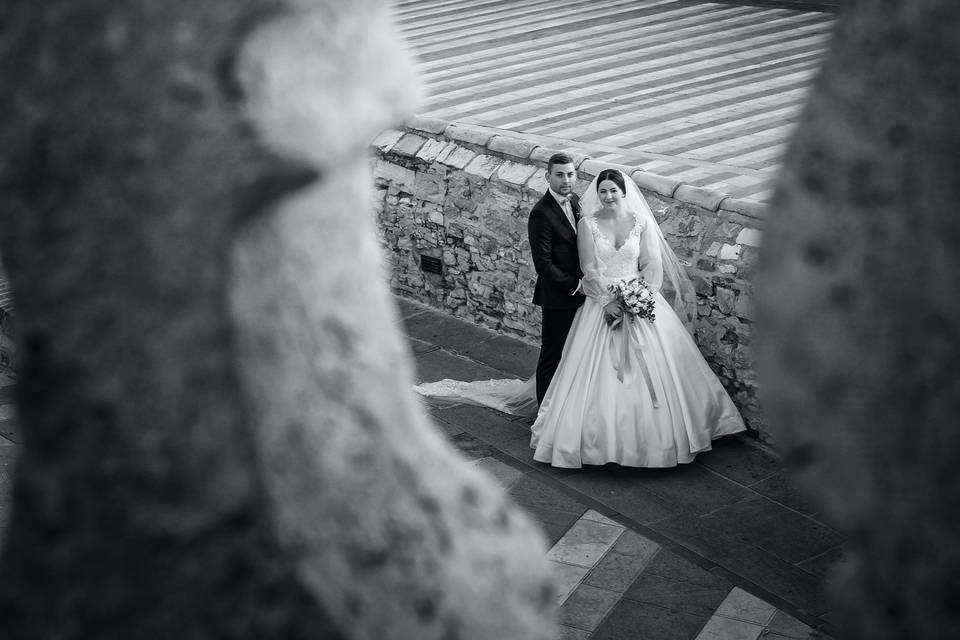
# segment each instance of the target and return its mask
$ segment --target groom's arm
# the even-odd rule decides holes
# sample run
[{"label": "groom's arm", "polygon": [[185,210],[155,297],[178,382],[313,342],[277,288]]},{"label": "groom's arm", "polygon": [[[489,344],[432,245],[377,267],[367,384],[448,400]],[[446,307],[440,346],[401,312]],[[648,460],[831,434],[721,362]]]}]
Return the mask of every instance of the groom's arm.
[{"label": "groom's arm", "polygon": [[552,249],[554,237],[554,228],[543,212],[534,209],[531,213],[528,223],[528,236],[535,269],[538,275],[557,288],[573,294],[579,286],[579,278],[561,269],[553,260]]}]

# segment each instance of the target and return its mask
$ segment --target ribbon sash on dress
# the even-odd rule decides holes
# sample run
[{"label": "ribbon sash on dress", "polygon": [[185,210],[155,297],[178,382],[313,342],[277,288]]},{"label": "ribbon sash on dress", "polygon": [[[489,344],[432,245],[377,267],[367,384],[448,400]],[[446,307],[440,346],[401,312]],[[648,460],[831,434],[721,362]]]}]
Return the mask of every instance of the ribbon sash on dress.
[{"label": "ribbon sash on dress", "polygon": [[644,380],[654,406],[658,408],[659,404],[648,367],[642,354],[642,349],[645,345],[645,341],[641,333],[638,325],[642,320],[626,317],[618,327],[610,330],[611,336],[609,346],[609,352],[616,371],[618,380],[625,385],[630,386],[635,378],[634,361]]}]

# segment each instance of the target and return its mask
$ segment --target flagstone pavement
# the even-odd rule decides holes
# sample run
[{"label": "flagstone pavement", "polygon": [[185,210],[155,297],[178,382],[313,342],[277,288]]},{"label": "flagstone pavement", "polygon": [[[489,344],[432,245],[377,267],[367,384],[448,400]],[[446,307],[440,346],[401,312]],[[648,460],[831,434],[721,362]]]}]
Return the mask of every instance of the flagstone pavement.
[{"label": "flagstone pavement", "polygon": [[[630,469],[612,465],[563,471],[532,461],[527,421],[484,408],[423,399],[425,409],[466,461],[492,475],[541,526],[549,546],[548,558],[562,587],[556,606],[561,640],[799,640],[828,637],[832,632],[830,606],[823,594],[830,564],[842,560],[844,538],[819,518],[815,508],[792,490],[776,454],[744,436],[718,440],[713,451],[699,455],[694,463],[666,470]],[[525,342],[489,331],[408,300],[396,299],[420,382],[449,377],[464,380],[528,376],[533,370],[538,349]],[[13,464],[22,439],[14,410],[13,377],[0,375],[0,540],[9,522]]]},{"label": "flagstone pavement", "polygon": [[[421,399],[434,422],[470,462],[493,476],[541,524],[550,548],[547,555],[563,587],[557,601],[561,640],[773,640],[827,638],[833,633],[830,605],[825,596],[831,564],[843,562],[844,537],[819,518],[816,508],[793,490],[776,453],[747,436],[732,436],[715,441],[713,450],[699,455],[694,463],[671,469],[633,469],[610,465],[568,471],[533,461],[528,421],[481,407]],[[501,335],[408,300],[396,298],[416,365],[418,383],[446,378],[465,380],[530,376],[536,366],[537,347],[517,339]]]},{"label": "flagstone pavement", "polygon": [[427,94],[419,114],[520,134],[547,147],[578,149],[600,160],[627,165],[740,198],[761,201],[768,199],[781,156],[822,58],[834,23],[838,0],[571,0],[395,0],[392,13],[418,65]]}]

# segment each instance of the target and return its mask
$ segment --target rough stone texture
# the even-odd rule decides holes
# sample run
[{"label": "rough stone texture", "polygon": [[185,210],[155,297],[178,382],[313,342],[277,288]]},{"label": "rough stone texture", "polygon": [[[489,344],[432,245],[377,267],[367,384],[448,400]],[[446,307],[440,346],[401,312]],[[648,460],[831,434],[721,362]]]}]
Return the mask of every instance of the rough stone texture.
[{"label": "rough stone texture", "polygon": [[750,200],[727,197],[723,199],[719,206],[720,209],[725,211],[739,213],[746,216],[757,219],[764,219],[767,207],[766,203]]},{"label": "rough stone texture", "polygon": [[[537,147],[525,163],[486,147],[478,155],[468,149],[463,162],[452,162],[453,152],[433,163],[395,153],[379,153],[374,162],[381,236],[391,267],[391,285],[396,292],[489,327],[536,341],[539,335],[540,310],[531,303],[535,276],[529,252],[526,225],[529,211],[547,187],[541,162],[555,151]],[[752,272],[758,248],[744,244],[732,250],[740,233],[751,239],[759,234],[748,218],[730,212],[716,212],[645,189],[645,194],[668,239],[685,262],[700,294],[699,317],[695,335],[702,351],[742,411],[750,427],[765,437],[750,349],[752,313]],[[444,268],[442,276],[420,271],[420,255],[442,258]],[[602,163],[586,160],[587,171],[600,170]],[[588,183],[582,179],[576,187],[581,193]]]},{"label": "rough stone texture", "polygon": [[539,168],[526,164],[522,164],[506,160],[496,171],[496,179],[520,187],[526,184],[535,172],[539,172]]},{"label": "rough stone texture", "polygon": [[696,204],[710,211],[716,211],[726,195],[712,190],[688,185],[680,185],[672,195],[678,199]]},{"label": "rough stone texture", "polygon": [[417,115],[408,117],[405,121],[405,125],[424,132],[432,134],[442,134],[450,123],[439,118]]},{"label": "rough stone texture", "polygon": [[415,155],[420,159],[431,163],[436,160],[447,147],[455,146],[455,143],[442,140],[428,139]]},{"label": "rough stone texture", "polygon": [[[200,0],[164,8],[152,1],[26,0],[3,4],[0,111],[0,236],[5,270],[17,292],[18,405],[24,432],[10,523],[0,557],[0,638],[551,638],[551,593],[541,536],[490,479],[467,466],[434,430],[410,391],[411,368],[385,283],[372,215],[367,147],[376,134],[411,108],[414,78],[381,2]],[[437,186],[414,178],[412,185],[428,194]]]},{"label": "rough stone texture", "polygon": [[491,138],[493,134],[486,130],[475,126],[459,124],[451,124],[445,130],[445,136],[458,142],[480,146],[484,146]]},{"label": "rough stone texture", "polygon": [[833,579],[835,598],[846,606],[837,615],[842,638],[879,640],[960,638],[960,609],[956,605],[960,560],[957,469],[960,362],[960,179],[960,90],[960,4],[950,0],[891,0],[883,3],[845,2],[833,42],[788,151],[780,181],[769,208],[756,301],[760,366],[768,421],[796,476],[835,524],[850,535],[849,560]]},{"label": "rough stone texture", "polygon": [[386,129],[378,134],[371,144],[375,147],[385,152],[388,151],[405,135],[403,131],[392,129]]},{"label": "rough stone texture", "polygon": [[468,148],[454,144],[441,152],[437,158],[437,162],[445,164],[457,169],[463,169],[478,155]]},{"label": "rough stone texture", "polygon": [[504,161],[499,158],[484,154],[480,154],[475,157],[468,165],[464,167],[464,171],[469,174],[488,180],[489,180]]},{"label": "rough stone texture", "polygon": [[631,176],[636,184],[643,189],[650,190],[667,197],[673,197],[675,192],[681,184],[678,180],[642,171],[635,171]]},{"label": "rough stone texture", "polygon": [[407,133],[397,142],[391,147],[391,151],[400,154],[411,156],[417,155],[420,150],[423,146],[427,139],[419,135]]},{"label": "rough stone texture", "polygon": [[508,136],[498,135],[491,138],[488,144],[489,150],[522,159],[527,159],[536,147],[535,143],[525,140]]}]

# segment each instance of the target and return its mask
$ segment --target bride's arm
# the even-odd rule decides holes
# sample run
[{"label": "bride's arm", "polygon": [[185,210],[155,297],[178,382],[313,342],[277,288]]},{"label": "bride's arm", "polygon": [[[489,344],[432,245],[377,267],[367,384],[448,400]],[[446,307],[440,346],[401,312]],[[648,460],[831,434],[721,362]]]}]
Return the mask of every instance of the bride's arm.
[{"label": "bride's arm", "polygon": [[640,245],[640,252],[638,260],[639,274],[653,291],[659,291],[663,283],[663,270],[657,233],[657,229],[652,229],[650,223],[647,223],[641,232]]},{"label": "bride's arm", "polygon": [[583,275],[582,284],[582,291],[586,296],[605,304],[613,300],[608,288],[610,280],[603,275],[602,268],[596,255],[596,250],[593,232],[586,217],[582,217],[578,223],[577,238],[578,254]]}]

